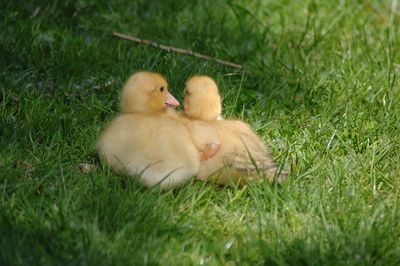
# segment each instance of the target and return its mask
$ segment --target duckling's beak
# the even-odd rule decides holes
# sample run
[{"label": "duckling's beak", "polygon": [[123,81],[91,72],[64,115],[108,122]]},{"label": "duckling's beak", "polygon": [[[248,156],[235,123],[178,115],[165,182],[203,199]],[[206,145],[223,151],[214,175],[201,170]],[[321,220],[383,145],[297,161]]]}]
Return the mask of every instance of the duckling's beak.
[{"label": "duckling's beak", "polygon": [[165,105],[168,107],[175,107],[180,105],[178,101],[168,92],[165,102]]}]

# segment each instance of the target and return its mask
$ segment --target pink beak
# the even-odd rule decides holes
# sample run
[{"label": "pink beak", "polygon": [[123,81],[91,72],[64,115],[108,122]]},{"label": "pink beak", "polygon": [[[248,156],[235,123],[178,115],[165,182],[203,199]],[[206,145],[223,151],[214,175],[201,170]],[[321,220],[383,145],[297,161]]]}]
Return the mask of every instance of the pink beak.
[{"label": "pink beak", "polygon": [[165,102],[165,103],[167,106],[171,106],[173,107],[178,106],[180,105],[178,101],[168,92]]}]

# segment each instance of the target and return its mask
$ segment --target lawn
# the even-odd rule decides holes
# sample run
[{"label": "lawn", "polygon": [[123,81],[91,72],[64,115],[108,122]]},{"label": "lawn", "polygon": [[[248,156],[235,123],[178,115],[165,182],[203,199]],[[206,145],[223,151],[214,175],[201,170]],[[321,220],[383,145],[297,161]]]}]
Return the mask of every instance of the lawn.
[{"label": "lawn", "polygon": [[[298,1],[246,0],[180,1],[169,0],[67,1],[4,1],[0,5],[0,265],[400,265],[400,81],[400,5],[399,1]],[[223,98],[224,116],[243,120],[250,124],[269,148],[275,160],[292,171],[288,181],[279,185],[266,183],[227,188],[194,181],[174,191],[160,193],[155,189],[145,190],[133,177],[117,175],[98,159],[94,146],[97,136],[118,111],[119,90],[130,74],[139,70],[158,71],[166,76],[173,94],[181,101],[185,80],[196,73],[210,75],[218,82]],[[243,65],[243,70],[189,56],[176,54],[112,37],[113,30],[168,45],[186,49]],[[80,163],[94,164],[97,169],[87,173],[77,168]]]}]

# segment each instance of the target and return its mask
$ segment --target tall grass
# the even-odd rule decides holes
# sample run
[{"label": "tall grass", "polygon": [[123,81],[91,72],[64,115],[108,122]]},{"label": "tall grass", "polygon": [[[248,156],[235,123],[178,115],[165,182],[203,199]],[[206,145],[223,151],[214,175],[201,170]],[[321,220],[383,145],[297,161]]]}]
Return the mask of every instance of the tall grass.
[{"label": "tall grass", "polygon": [[[399,113],[400,11],[398,1],[201,1],[88,1],[21,2],[3,1],[0,5],[0,259],[1,265],[52,265],[56,264],[123,265],[197,265],[262,265],[398,265],[400,261],[399,160]],[[132,72],[145,69],[165,74],[174,93],[180,101],[185,80],[193,74],[207,74],[217,79],[223,98],[225,116],[242,119],[251,125],[268,145],[275,159],[291,169],[289,181],[281,185],[255,184],[240,188],[222,188],[211,184],[192,181],[179,189],[165,193],[144,189],[131,177],[117,175],[98,161],[94,147],[97,136],[118,111],[118,90]],[[116,39],[110,35],[113,30],[243,64],[246,70],[240,71],[192,57],[174,54]],[[81,162],[98,165],[97,170],[86,174],[76,168]]]}]

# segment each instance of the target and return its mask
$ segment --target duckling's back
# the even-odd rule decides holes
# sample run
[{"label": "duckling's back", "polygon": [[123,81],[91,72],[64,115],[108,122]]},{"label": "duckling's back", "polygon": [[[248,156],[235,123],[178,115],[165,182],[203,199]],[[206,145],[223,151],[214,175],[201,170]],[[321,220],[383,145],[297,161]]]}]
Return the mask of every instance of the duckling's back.
[{"label": "duckling's back", "polygon": [[185,182],[197,173],[199,168],[199,154],[192,142],[186,128],[181,124],[172,119],[165,117],[140,114],[122,114],[113,120],[109,126],[103,133],[99,139],[96,146],[100,154],[114,170],[131,175],[141,175],[140,180],[145,186],[149,187],[159,183],[162,189],[175,187]]},{"label": "duckling's back", "polygon": [[[261,180],[265,178],[272,180],[275,174],[278,169],[276,165],[269,154],[266,146],[252,130],[247,124],[238,120],[220,120],[212,123],[218,132],[220,143],[220,149],[214,157],[202,163],[198,177],[200,179],[213,181],[220,184],[235,183],[245,184],[251,181]],[[281,175],[282,180],[285,175]]]}]

